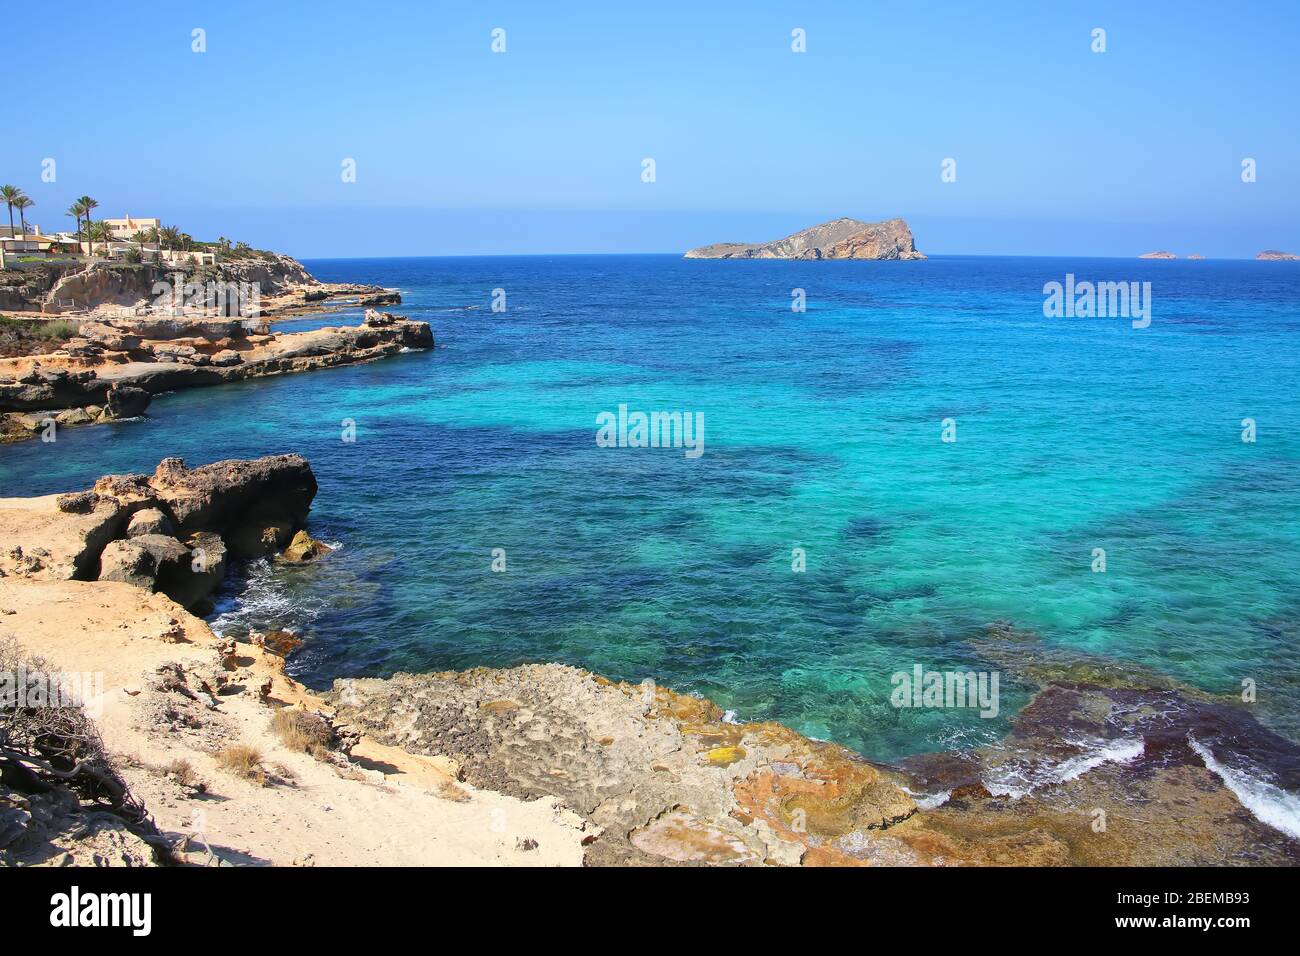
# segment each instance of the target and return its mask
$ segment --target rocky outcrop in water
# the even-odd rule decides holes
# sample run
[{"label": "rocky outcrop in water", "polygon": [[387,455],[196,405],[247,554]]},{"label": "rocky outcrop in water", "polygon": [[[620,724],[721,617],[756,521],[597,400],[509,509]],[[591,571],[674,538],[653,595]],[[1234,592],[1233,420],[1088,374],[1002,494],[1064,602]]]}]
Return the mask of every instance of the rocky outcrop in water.
[{"label": "rocky outcrop in water", "polygon": [[1138,259],[1177,259],[1176,255],[1168,251],[1153,251],[1138,255]]},{"label": "rocky outcrop in water", "polygon": [[916,250],[912,234],[906,222],[900,218],[870,224],[845,217],[805,229],[779,240],[763,243],[719,243],[692,249],[685,253],[685,258],[744,259],[873,259],[905,260],[926,259],[924,255]]},{"label": "rocky outcrop in water", "polygon": [[434,341],[430,325],[368,308],[361,325],[327,328],[292,334],[276,334],[266,323],[235,319],[190,320],[173,318],[116,319],[84,323],[78,336],[67,341],[61,349],[46,355],[0,359],[0,440],[18,440],[42,433],[53,419],[56,427],[118,420],[142,414],[153,395],[167,391],[371,361],[405,351],[433,348]]},{"label": "rocky outcrop in water", "polygon": [[163,459],[153,474],[106,475],[87,491],[29,499],[0,499],[0,575],[36,580],[98,580],[122,582],[166,594],[190,609],[202,605],[224,578],[228,556],[247,558],[275,555],[285,550],[302,530],[317,487],[311,468],[300,455],[281,455],[248,461],[225,460],[191,469],[179,458]]},{"label": "rocky outcrop in water", "polygon": [[1300,255],[1292,253],[1276,250],[1265,250],[1257,254],[1256,259],[1263,261],[1300,261]]}]

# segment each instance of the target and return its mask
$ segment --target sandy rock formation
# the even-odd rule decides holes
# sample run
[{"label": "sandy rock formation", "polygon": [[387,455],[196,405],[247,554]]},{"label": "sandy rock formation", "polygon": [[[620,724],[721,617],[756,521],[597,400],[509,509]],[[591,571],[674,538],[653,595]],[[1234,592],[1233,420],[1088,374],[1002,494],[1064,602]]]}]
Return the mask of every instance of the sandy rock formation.
[{"label": "sandy rock formation", "polygon": [[183,606],[197,608],[221,585],[230,553],[239,557],[260,557],[280,553],[302,529],[318,485],[309,465],[300,455],[282,455],[248,461],[229,460],[189,469],[180,458],[164,459],[152,475],[105,475],[88,491],[30,499],[0,499],[0,541],[14,543],[0,551],[0,575],[40,580],[112,580],[166,593]]},{"label": "sandy rock formation", "polygon": [[127,529],[127,537],[131,538],[143,535],[172,535],[175,531],[174,525],[170,518],[159,508],[144,508],[132,514]]},{"label": "sandy rock formation", "polygon": [[926,259],[924,255],[915,249],[912,233],[906,222],[900,218],[870,224],[846,217],[806,229],[776,241],[756,244],[738,243],[719,243],[693,249],[685,253],[685,258],[804,259],[880,259],[905,260]]}]

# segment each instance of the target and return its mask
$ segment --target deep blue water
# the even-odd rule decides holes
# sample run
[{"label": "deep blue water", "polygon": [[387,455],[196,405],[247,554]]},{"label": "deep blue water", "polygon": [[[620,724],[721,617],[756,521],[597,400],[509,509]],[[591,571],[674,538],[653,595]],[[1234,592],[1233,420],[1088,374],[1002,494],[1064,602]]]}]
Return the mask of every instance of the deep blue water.
[{"label": "deep blue water", "polygon": [[[144,421],[64,431],[57,442],[0,448],[5,495],[81,488],[104,472],[149,471],[165,454],[193,463],[297,450],[310,459],[321,483],[310,529],[343,549],[312,569],[251,568],[246,590],[223,599],[218,628],[294,626],[308,639],[292,668],[311,683],[339,676],[554,660],[706,694],[746,719],[772,718],[880,759],[999,735],[1027,692],[1004,685],[1000,718],[986,721],[969,711],[894,709],[889,675],[913,666],[985,668],[966,642],[996,619],[1038,633],[1047,644],[1139,663],[1216,693],[1237,693],[1244,678],[1257,681],[1260,719],[1296,739],[1300,734],[1300,399],[1300,263],[954,258],[912,262],[718,262],[656,255],[327,261],[307,264],[320,279],[380,282],[403,290],[401,312],[432,323],[438,348],[367,365],[160,396]],[[1082,279],[1152,282],[1152,325],[1135,330],[1127,319],[1045,319],[1042,286],[1070,272]],[[597,447],[597,415],[623,404],[632,410],[704,413],[705,453],[690,459],[679,449]],[[358,321],[357,313],[284,323],[284,329]],[[807,312],[791,312],[792,289],[806,290]],[[1256,419],[1257,441],[1242,442],[1242,419]],[[493,548],[506,549],[506,572],[491,571]],[[957,441],[941,442],[943,419],[956,420]],[[356,421],[357,442],[341,442],[343,420]],[[1106,550],[1106,572],[1092,572],[1093,548]],[[806,572],[792,571],[793,548],[805,550]],[[496,288],[506,290],[506,312],[490,310]]]}]

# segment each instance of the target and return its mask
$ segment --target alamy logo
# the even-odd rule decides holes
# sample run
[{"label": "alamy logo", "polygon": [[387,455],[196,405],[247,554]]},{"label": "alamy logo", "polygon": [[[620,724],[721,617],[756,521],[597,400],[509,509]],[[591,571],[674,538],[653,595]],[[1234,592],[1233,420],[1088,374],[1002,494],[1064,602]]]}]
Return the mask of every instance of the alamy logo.
[{"label": "alamy logo", "polygon": [[637,411],[629,412],[627,404],[619,404],[617,413],[606,411],[597,414],[596,445],[602,448],[684,448],[686,458],[698,458],[704,453],[704,414],[700,412],[673,412],[653,411],[649,413]]},{"label": "alamy logo", "polygon": [[982,718],[995,718],[999,712],[999,672],[926,671],[918,662],[910,672],[898,671],[891,676],[892,691],[890,701],[895,708],[926,708],[931,709],[978,708]]},{"label": "alamy logo", "polygon": [[98,927],[131,927],[134,936],[141,937],[151,935],[151,893],[81,893],[78,886],[73,885],[68,893],[56,893],[51,898],[50,925],[59,928]]},{"label": "alamy logo", "polygon": [[70,672],[31,670],[21,663],[16,671],[0,671],[0,711],[13,710],[80,708],[89,716],[98,717],[102,714],[103,694],[103,672]]},{"label": "alamy logo", "polygon": [[1067,273],[1064,284],[1052,280],[1043,286],[1044,301],[1042,314],[1049,318],[1132,318],[1132,328],[1147,328],[1151,321],[1151,282],[1077,282],[1074,273]]},{"label": "alamy logo", "polygon": [[186,282],[184,275],[177,273],[173,282],[158,280],[152,287],[154,313],[172,315],[200,315],[224,317],[258,318],[261,313],[261,290],[259,282],[212,280],[205,282]]}]

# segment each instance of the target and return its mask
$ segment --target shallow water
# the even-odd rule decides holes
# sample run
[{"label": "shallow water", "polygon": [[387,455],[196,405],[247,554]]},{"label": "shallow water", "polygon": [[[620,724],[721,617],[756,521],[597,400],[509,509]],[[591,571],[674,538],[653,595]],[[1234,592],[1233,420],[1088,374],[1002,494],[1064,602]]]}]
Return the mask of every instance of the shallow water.
[{"label": "shallow water", "polygon": [[[308,263],[322,280],[373,281],[403,289],[402,313],[432,322],[439,347],[373,364],[160,396],[144,421],[64,431],[53,446],[32,442],[0,449],[4,495],[80,488],[104,472],[150,470],[164,454],[202,461],[296,451],[309,457],[321,483],[310,530],[343,548],[314,569],[249,568],[252,588],[222,598],[217,626],[299,627],[308,641],[292,665],[303,679],[554,660],[706,694],[744,719],[773,719],[880,759],[996,738],[1029,693],[1004,683],[999,717],[982,720],[974,710],[898,709],[890,705],[891,674],[914,667],[988,669],[965,642],[999,618],[1040,634],[1046,643],[1139,663],[1214,693],[1239,694],[1243,678],[1257,682],[1259,718],[1291,739],[1300,738],[1300,468],[1298,369],[1300,264],[948,257],[919,262],[715,262],[664,256],[357,260]],[[1153,321],[1143,330],[1124,319],[1045,319],[1042,286],[1070,272],[1083,279],[1152,281]],[[633,410],[703,412],[706,451],[694,460],[678,449],[597,447],[596,416],[623,403]],[[356,321],[352,315],[297,320],[287,329]],[[791,289],[806,289],[807,312],[791,312]],[[1258,441],[1240,440],[1244,417],[1258,421]],[[505,548],[507,572],[492,573],[492,548]],[[806,549],[807,572],[791,572],[793,548]],[[490,311],[494,288],[506,289],[507,312]],[[942,419],[957,421],[957,441],[941,442]],[[1093,548],[1106,549],[1106,572],[1092,573]],[[356,421],[356,443],[340,441],[343,420]]]}]

